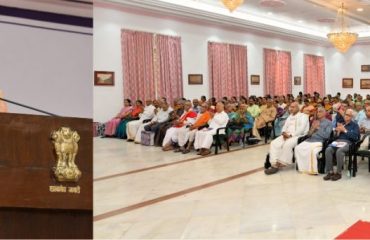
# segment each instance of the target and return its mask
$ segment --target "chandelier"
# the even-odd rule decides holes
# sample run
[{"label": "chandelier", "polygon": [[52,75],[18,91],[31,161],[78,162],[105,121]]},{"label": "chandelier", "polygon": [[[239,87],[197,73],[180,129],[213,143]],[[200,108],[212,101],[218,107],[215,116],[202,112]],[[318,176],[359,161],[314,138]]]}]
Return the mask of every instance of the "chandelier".
[{"label": "chandelier", "polygon": [[343,53],[344,53],[356,42],[358,35],[357,33],[353,33],[348,31],[348,28],[344,18],[344,4],[342,1],[342,4],[338,11],[335,23],[340,30],[336,31],[330,32],[327,36],[329,40],[334,46],[336,49]]},{"label": "chandelier", "polygon": [[228,8],[230,12],[234,11],[236,8],[243,4],[244,0],[221,0],[223,4],[224,4],[226,8]]}]

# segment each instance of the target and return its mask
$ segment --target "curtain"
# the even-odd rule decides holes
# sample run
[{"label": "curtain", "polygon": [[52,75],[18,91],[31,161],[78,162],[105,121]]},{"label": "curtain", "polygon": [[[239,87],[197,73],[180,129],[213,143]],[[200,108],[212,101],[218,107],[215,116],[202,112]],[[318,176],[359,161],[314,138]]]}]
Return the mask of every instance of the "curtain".
[{"label": "curtain", "polygon": [[181,42],[181,37],[176,37],[160,35],[156,35],[156,41],[155,41],[157,52],[157,59],[158,69],[158,74],[154,77],[158,77],[157,82],[157,91],[158,97],[166,97],[170,103],[176,98],[182,97],[183,93],[182,82],[182,75]]},{"label": "curtain", "polygon": [[305,93],[309,93],[318,92],[321,96],[325,94],[325,62],[324,58],[325,57],[306,54],[304,56],[304,91]]},{"label": "curtain", "polygon": [[122,30],[121,38],[122,50],[123,78],[124,94],[125,98],[128,98],[134,101],[138,99],[144,101],[147,99],[154,99],[155,97],[154,75],[153,54],[153,34],[149,33],[126,30]]},{"label": "curtain", "polygon": [[270,49],[264,49],[264,68],[265,90],[265,95],[269,94],[272,96],[291,94],[292,92],[292,81],[291,58],[291,53],[289,52]]},{"label": "curtain", "polygon": [[166,97],[168,102],[172,102],[174,98],[181,97],[183,93],[182,82],[182,69],[181,46],[181,38],[136,31],[126,30],[122,30],[121,38],[122,50],[123,78],[124,97],[133,100],[140,99],[144,101],[147,99],[154,99],[160,97]]},{"label": "curtain", "polygon": [[244,95],[248,95],[247,82],[247,49],[245,46],[221,43],[208,42],[208,56],[209,78],[210,82],[209,84],[211,96],[219,99],[225,96],[227,97]]}]

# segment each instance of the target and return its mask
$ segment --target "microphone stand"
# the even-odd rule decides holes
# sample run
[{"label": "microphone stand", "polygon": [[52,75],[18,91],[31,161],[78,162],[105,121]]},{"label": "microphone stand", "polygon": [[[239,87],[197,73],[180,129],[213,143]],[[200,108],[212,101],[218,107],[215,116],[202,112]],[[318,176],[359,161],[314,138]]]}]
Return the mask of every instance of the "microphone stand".
[{"label": "microphone stand", "polygon": [[9,103],[25,108],[38,112],[51,116],[58,117],[58,115],[48,112],[32,107],[19,103],[6,99],[0,97],[0,101],[8,102]]}]

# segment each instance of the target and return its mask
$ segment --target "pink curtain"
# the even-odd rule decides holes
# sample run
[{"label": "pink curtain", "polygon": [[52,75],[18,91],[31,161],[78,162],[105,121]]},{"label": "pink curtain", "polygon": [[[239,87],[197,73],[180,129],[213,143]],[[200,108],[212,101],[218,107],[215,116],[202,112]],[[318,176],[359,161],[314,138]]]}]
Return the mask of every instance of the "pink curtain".
[{"label": "pink curtain", "polygon": [[123,74],[123,80],[124,96],[134,101],[139,98],[144,101],[147,99],[154,99],[155,97],[154,75],[153,54],[153,34],[149,33],[126,30],[122,30],[121,36],[122,52]]},{"label": "pink curtain", "polygon": [[225,96],[227,97],[244,95],[248,95],[247,82],[247,49],[245,46],[210,42],[208,44],[208,55],[210,95],[214,98],[219,99]]},{"label": "pink curtain", "polygon": [[305,93],[309,93],[318,92],[321,96],[325,94],[325,62],[324,58],[325,57],[306,54],[304,56],[304,91]]},{"label": "pink curtain", "polygon": [[166,36],[162,35],[157,35],[156,38],[157,60],[158,62],[157,88],[158,98],[163,96],[167,98],[168,102],[172,103],[173,99],[183,96],[182,79],[182,70],[181,47],[181,38],[179,37]]},{"label": "pink curtain", "polygon": [[265,90],[265,94],[269,94],[273,96],[291,94],[292,92],[292,81],[291,58],[291,53],[289,52],[270,49],[264,49],[264,66]]}]

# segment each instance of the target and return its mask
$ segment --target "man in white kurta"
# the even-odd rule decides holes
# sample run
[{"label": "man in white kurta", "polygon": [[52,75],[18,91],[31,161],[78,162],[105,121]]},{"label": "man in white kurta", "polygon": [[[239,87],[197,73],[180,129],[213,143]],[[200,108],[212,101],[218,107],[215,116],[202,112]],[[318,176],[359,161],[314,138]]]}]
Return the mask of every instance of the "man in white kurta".
[{"label": "man in white kurta", "polygon": [[[200,150],[199,154],[203,156],[207,155],[211,153],[210,149],[212,145],[213,141],[213,137],[216,133],[217,129],[222,127],[226,127],[227,124],[229,120],[227,113],[224,112],[224,105],[222,102],[218,102],[216,106],[216,112],[213,117],[209,122],[209,127],[198,131],[196,133],[194,144],[195,149],[200,149]],[[225,133],[225,131],[220,131],[221,135]]]},{"label": "man in white kurta", "polygon": [[[181,128],[178,132],[178,144],[180,148],[179,151],[185,154],[189,153],[195,139],[196,132],[199,130],[197,129],[205,125],[206,125],[211,118],[211,113],[208,111],[209,105],[205,102],[201,104],[200,111],[197,116],[194,123],[189,125],[189,127],[183,128]],[[188,144],[185,150],[185,146],[188,141]]]},{"label": "man in white kurta", "polygon": [[184,111],[183,113],[178,120],[174,123],[173,127],[167,129],[162,145],[164,151],[167,151],[173,149],[173,143],[177,143],[178,141],[178,134],[181,129],[185,129],[188,125],[193,124],[196,118],[197,114],[197,113],[193,111],[192,107],[192,103],[190,101],[186,101],[184,105]]},{"label": "man in white kurta", "polygon": [[279,168],[286,166],[292,163],[293,153],[293,149],[297,144],[298,138],[307,134],[309,130],[309,120],[308,115],[299,112],[299,106],[297,102],[290,103],[289,110],[290,114],[285,123],[282,129],[282,135],[272,141],[270,147],[270,162],[276,162],[275,167],[271,167],[264,172],[269,175],[278,172]]},{"label": "man in white kurta", "polygon": [[174,110],[170,107],[169,107],[168,103],[164,102],[161,105],[161,109],[157,112],[150,122],[142,124],[140,126],[136,134],[134,142],[137,143],[141,143],[141,132],[144,131],[145,126],[150,125],[155,126],[153,125],[157,125],[166,121],[169,119],[169,114]]},{"label": "man in white kurta", "polygon": [[[7,112],[7,104],[3,101],[0,100],[0,112]],[[3,93],[1,89],[0,90],[0,98],[3,98]]]},{"label": "man in white kurta", "polygon": [[154,117],[155,113],[155,106],[153,105],[151,100],[147,100],[146,103],[143,113],[140,113],[140,117],[139,120],[136,120],[128,122],[126,126],[127,139],[128,141],[132,141],[134,140],[140,126],[141,125],[142,125],[144,120],[152,119]]},{"label": "man in white kurta", "polygon": [[332,131],[332,122],[325,118],[326,112],[323,107],[319,107],[317,111],[317,119],[312,124],[308,134],[310,137],[301,143],[297,146],[296,146],[294,151],[296,162],[298,166],[298,170],[301,172],[311,174],[318,174],[317,159],[317,154],[322,150],[322,144],[324,140],[329,138]]}]

